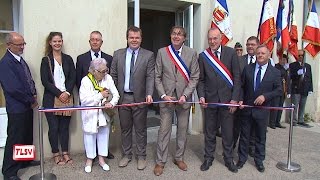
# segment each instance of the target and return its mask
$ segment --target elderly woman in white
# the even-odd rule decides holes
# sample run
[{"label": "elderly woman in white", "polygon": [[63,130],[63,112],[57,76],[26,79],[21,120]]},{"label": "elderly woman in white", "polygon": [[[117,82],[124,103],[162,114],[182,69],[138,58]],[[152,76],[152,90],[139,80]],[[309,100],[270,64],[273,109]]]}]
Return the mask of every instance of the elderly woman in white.
[{"label": "elderly woman in white", "polygon": [[[104,157],[108,156],[109,135],[110,129],[110,124],[111,124],[109,115],[106,113],[106,109],[111,109],[116,105],[119,99],[119,94],[116,88],[111,76],[108,74],[108,70],[106,60],[102,58],[98,58],[91,61],[88,75],[82,79],[80,88],[79,93],[81,104],[83,106],[105,106],[105,109],[85,110],[81,111],[82,121],[82,125],[84,133],[84,142],[87,159],[85,167],[85,172],[90,173],[92,168],[92,164],[93,160],[96,156],[96,149],[98,149],[99,164],[103,170],[108,171],[110,167],[105,163]],[[108,99],[109,96],[113,98],[109,102]]]}]

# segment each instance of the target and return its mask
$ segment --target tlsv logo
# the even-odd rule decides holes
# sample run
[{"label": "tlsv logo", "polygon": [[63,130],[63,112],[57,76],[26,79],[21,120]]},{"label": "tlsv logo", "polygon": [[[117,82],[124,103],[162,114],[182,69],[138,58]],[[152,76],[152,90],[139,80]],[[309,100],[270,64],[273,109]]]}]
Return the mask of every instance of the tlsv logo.
[{"label": "tlsv logo", "polygon": [[13,150],[13,160],[18,161],[27,161],[34,160],[35,158],[35,146],[33,145],[21,145],[15,144]]}]

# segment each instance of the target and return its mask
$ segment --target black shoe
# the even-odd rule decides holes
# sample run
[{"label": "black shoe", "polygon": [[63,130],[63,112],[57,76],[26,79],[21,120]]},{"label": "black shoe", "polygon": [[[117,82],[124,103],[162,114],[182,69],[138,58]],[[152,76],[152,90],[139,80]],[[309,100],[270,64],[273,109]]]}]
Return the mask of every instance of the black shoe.
[{"label": "black shoe", "polygon": [[244,165],[246,163],[239,161],[238,161],[236,165],[238,169],[241,169]]},{"label": "black shoe", "polygon": [[213,160],[205,160],[201,166],[200,165],[200,170],[203,171],[207,171],[208,170],[211,165],[212,167],[212,164]]},{"label": "black shoe", "polygon": [[308,128],[314,127],[309,125],[309,124],[303,122],[302,123],[298,123],[300,126]]},{"label": "black shoe", "polygon": [[256,164],[256,167],[258,171],[262,173],[263,172],[265,171],[265,168],[263,164],[258,164],[260,165]]},{"label": "black shoe", "polygon": [[276,129],[276,126],[268,126],[272,129]]},{"label": "black shoe", "polygon": [[40,161],[30,161],[28,162],[24,162],[24,163],[21,168],[25,168],[35,166],[39,166],[40,165]]},{"label": "black shoe", "polygon": [[287,127],[280,125],[282,124],[277,124],[276,127],[284,129]]},{"label": "black shoe", "polygon": [[238,169],[236,165],[234,165],[233,161],[231,162],[225,163],[225,165],[228,169],[230,171],[234,173],[237,173],[238,171]]},{"label": "black shoe", "polygon": [[4,180],[21,180],[18,176],[14,176],[8,177],[4,176]]},{"label": "black shoe", "polygon": [[108,150],[108,154],[107,159],[114,159],[115,158],[113,154],[109,151]]}]

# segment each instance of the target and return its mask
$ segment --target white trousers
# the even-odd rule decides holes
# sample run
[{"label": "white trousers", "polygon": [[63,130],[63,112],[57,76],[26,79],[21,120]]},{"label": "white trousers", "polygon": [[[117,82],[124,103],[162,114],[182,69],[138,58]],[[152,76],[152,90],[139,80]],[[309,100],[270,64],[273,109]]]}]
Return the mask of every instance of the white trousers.
[{"label": "white trousers", "polygon": [[97,152],[96,150],[98,149],[98,155],[106,157],[108,154],[109,139],[110,127],[108,124],[107,126],[101,127],[99,127],[98,132],[99,133],[94,134],[84,133],[84,144],[87,158],[92,159],[93,159],[97,156],[96,153]]}]

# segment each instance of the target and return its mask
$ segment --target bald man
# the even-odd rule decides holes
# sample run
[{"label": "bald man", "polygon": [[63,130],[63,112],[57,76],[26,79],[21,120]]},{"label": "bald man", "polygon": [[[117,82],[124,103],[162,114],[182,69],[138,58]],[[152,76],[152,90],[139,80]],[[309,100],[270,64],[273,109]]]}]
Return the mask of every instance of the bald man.
[{"label": "bald man", "polygon": [[6,102],[6,109],[8,116],[8,120],[7,137],[4,155],[2,171],[5,180],[9,179],[12,180],[17,180],[21,179],[17,175],[18,170],[29,166],[40,165],[39,161],[17,161],[13,160],[13,147],[15,144],[26,145],[33,145],[33,108],[38,107],[37,96],[34,82],[31,75],[29,68],[25,60],[20,56],[22,55],[26,44],[23,37],[19,34],[14,32],[8,34],[6,38],[7,50],[0,62],[0,81],[4,94]]}]

